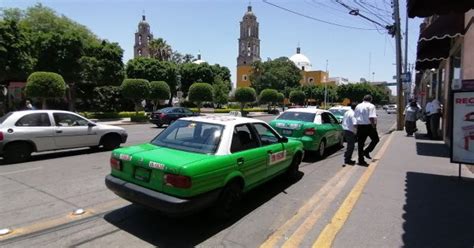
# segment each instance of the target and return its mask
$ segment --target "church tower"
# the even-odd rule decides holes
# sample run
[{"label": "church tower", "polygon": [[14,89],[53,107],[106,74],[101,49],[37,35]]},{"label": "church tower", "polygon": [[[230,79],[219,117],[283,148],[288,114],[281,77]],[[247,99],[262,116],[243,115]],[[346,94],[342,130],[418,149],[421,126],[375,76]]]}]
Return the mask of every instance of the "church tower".
[{"label": "church tower", "polygon": [[249,77],[251,73],[251,67],[252,63],[256,61],[260,61],[260,49],[259,28],[259,24],[255,15],[252,11],[252,8],[249,4],[247,11],[244,15],[242,20],[240,23],[240,37],[238,41],[239,45],[238,52],[239,50],[237,61],[237,88],[241,87],[250,86],[250,81]]},{"label": "church tower", "polygon": [[150,25],[146,22],[146,18],[145,15],[142,15],[142,19],[139,23],[138,26],[138,30],[135,34],[134,56],[134,58],[141,57],[150,57],[149,42],[153,39],[153,35],[150,31]]}]

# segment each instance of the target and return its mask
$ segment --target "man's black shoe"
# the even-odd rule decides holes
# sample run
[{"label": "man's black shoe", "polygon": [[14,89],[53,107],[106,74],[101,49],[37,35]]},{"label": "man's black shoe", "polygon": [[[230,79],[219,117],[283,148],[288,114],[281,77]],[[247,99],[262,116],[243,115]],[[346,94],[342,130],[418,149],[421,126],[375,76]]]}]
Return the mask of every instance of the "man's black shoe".
[{"label": "man's black shoe", "polygon": [[368,152],[365,152],[364,155],[366,158],[371,159],[372,159],[372,158]]},{"label": "man's black shoe", "polygon": [[369,165],[367,162],[363,161],[359,161],[358,165],[368,167]]},{"label": "man's black shoe", "polygon": [[348,160],[350,161],[345,161],[345,164],[351,165],[355,165],[356,163],[356,161],[352,160]]}]

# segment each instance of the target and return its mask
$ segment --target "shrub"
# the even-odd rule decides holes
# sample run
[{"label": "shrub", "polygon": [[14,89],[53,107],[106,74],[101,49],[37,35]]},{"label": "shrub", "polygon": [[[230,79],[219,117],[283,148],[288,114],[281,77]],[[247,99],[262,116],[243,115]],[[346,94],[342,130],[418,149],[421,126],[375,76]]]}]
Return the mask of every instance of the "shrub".
[{"label": "shrub", "polygon": [[277,90],[273,89],[265,89],[261,91],[259,98],[259,102],[262,103],[268,103],[268,113],[269,111],[270,113],[271,105],[278,101],[278,94]]},{"label": "shrub", "polygon": [[246,103],[256,102],[256,93],[254,89],[250,87],[242,87],[237,89],[234,95],[235,101],[239,102],[241,105],[241,112],[243,116],[245,116],[244,107]]},{"label": "shrub", "polygon": [[50,72],[34,72],[28,77],[27,82],[25,89],[25,92],[28,97],[37,98],[41,100],[43,109],[47,108],[46,107],[46,100],[49,99],[59,98],[64,96],[66,91],[67,86],[62,76],[56,73]]},{"label": "shrub", "polygon": [[144,79],[125,79],[122,84],[121,87],[121,92],[124,97],[130,99],[134,102],[135,106],[135,110],[137,114],[138,113],[140,106],[140,102],[148,97],[150,92],[150,85],[148,81]]},{"label": "shrub", "polygon": [[190,101],[195,102],[198,108],[198,112],[200,112],[200,107],[201,109],[202,102],[212,102],[213,100],[213,88],[210,84],[206,83],[193,83],[189,89],[188,93],[188,97]]},{"label": "shrub", "polygon": [[305,95],[303,91],[299,90],[295,90],[290,92],[290,102],[291,102],[298,105],[303,105],[305,101],[306,96]]},{"label": "shrub", "polygon": [[160,100],[166,100],[170,98],[171,92],[169,85],[166,82],[162,81],[154,81],[150,82],[150,98],[154,100],[154,108],[153,110],[154,112],[159,104]]}]

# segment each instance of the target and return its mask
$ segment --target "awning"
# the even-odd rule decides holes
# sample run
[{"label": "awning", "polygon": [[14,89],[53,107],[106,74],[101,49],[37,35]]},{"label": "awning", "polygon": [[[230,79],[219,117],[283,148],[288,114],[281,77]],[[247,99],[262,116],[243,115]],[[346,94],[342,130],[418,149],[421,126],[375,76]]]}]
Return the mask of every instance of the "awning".
[{"label": "awning", "polygon": [[450,15],[439,16],[434,21],[425,28],[421,30],[417,48],[417,53],[416,70],[422,70],[434,68],[438,68],[440,62],[449,57],[449,52],[451,48],[452,40],[453,39],[464,35],[464,14],[452,14]]},{"label": "awning", "polygon": [[407,3],[408,16],[411,18],[418,17],[426,17],[436,15],[442,15],[454,13],[464,13],[474,8],[474,0],[408,0]]}]

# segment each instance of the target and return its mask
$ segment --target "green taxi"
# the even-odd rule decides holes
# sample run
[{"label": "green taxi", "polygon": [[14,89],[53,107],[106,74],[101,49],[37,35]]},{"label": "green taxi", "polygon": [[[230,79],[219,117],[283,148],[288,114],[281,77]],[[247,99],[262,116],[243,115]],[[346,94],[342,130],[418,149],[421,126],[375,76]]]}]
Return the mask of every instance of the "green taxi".
[{"label": "green taxi", "polygon": [[227,217],[231,215],[242,194],[276,176],[285,172],[289,178],[293,179],[298,173],[298,167],[304,154],[303,146],[300,141],[289,140],[285,137],[281,136],[265,122],[255,119],[227,116],[201,116],[182,118],[173,123],[148,143],[113,150],[110,160],[111,172],[105,179],[106,186],[115,193],[126,200],[158,210],[169,215],[181,215],[191,213],[213,205],[218,216]]},{"label": "green taxi", "polygon": [[293,108],[284,112],[274,120],[270,122],[270,125],[280,133],[280,134],[293,140],[298,140],[302,142],[306,151],[317,151],[320,157],[324,157],[327,148],[331,146],[343,146],[344,139],[343,134],[343,130],[337,119],[329,111],[313,108]]},{"label": "green taxi", "polygon": [[332,107],[327,111],[331,112],[338,121],[340,123],[342,123],[343,118],[345,113],[346,112],[351,109],[349,106],[334,106],[336,107]]}]

